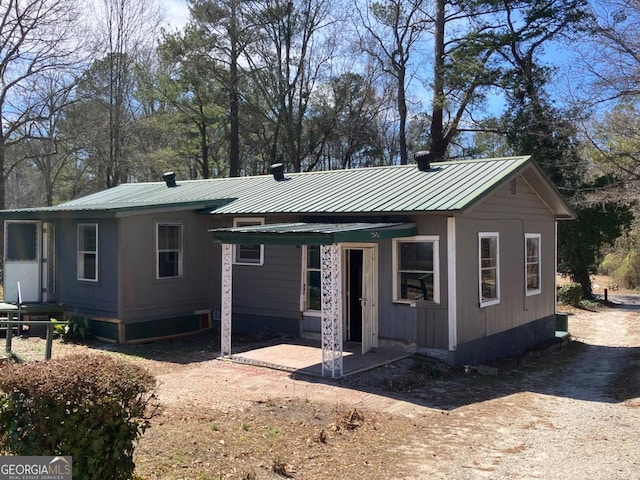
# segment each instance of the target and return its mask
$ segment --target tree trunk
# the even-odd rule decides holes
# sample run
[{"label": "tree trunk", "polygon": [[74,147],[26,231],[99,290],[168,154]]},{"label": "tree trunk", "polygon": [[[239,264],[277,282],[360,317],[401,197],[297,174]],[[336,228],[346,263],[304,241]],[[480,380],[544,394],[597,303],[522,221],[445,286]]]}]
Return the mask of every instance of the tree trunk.
[{"label": "tree trunk", "polygon": [[447,146],[445,139],[444,126],[444,104],[445,98],[444,89],[445,81],[444,77],[445,69],[445,0],[436,0],[435,27],[434,50],[434,83],[432,117],[430,131],[430,151],[432,160],[437,161],[441,160],[445,157]]},{"label": "tree trunk", "polygon": [[237,17],[236,4],[233,0],[231,3],[231,31],[229,37],[231,45],[229,81],[228,89],[229,87],[230,131],[229,173],[230,178],[239,176],[239,160],[240,156],[239,147],[239,129],[238,68],[238,38]]},{"label": "tree trunk", "polygon": [[400,165],[407,165],[408,159],[406,133],[407,111],[405,89],[405,72],[406,66],[403,61],[402,65],[399,65],[398,76],[398,102],[399,124],[399,137],[400,159]]}]

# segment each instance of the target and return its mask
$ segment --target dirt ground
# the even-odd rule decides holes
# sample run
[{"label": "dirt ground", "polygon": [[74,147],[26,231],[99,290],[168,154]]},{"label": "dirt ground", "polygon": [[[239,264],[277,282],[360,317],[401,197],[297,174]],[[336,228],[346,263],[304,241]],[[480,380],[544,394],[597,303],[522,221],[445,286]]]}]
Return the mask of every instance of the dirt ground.
[{"label": "dirt ground", "polygon": [[[498,375],[480,375],[475,371],[455,370],[423,358],[412,358],[334,382],[215,359],[217,337],[213,336],[135,346],[91,345],[92,349],[125,356],[151,370],[158,377],[159,412],[137,446],[135,456],[138,479],[270,479],[274,478],[321,479],[573,479],[640,479],[640,441],[637,431],[640,420],[640,304],[640,297],[612,295],[615,305],[595,312],[571,309],[569,323],[573,341],[517,358],[495,363]],[[14,340],[14,349],[25,357],[41,354],[43,341],[32,339]],[[88,347],[55,343],[53,355],[62,355]]]}]

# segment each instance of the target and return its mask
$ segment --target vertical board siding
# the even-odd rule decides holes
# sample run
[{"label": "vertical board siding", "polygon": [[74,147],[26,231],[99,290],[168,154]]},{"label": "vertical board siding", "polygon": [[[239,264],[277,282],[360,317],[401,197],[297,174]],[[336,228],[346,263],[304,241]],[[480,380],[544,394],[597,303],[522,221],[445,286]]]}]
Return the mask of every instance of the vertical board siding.
[{"label": "vertical board siding", "polygon": [[447,266],[447,221],[445,216],[423,215],[406,219],[415,222],[419,236],[435,236],[439,237],[440,291],[440,303],[417,302],[415,306],[407,304],[393,302],[393,277],[395,273],[393,269],[393,240],[388,240],[379,243],[379,337],[384,338],[413,342],[422,347],[428,346],[438,348],[444,343],[445,348],[448,342],[447,311],[448,285]]},{"label": "vertical board siding", "polygon": [[233,265],[233,307],[235,313],[247,313],[296,319],[300,317],[301,260],[302,252],[301,247],[296,246],[266,245],[264,249],[264,262],[263,266]]},{"label": "vertical board siding", "polygon": [[448,349],[448,319],[445,311],[441,311],[427,308],[417,308],[417,342],[419,347],[443,349]]},{"label": "vertical board siding", "polygon": [[[473,212],[457,219],[458,262],[457,266],[458,280],[458,343],[462,344],[524,325],[529,322],[553,315],[555,311],[555,220],[551,212],[530,187],[519,177],[513,194],[509,184],[503,186],[474,208]],[[499,232],[500,292],[500,304],[480,308],[478,286],[479,267],[478,254],[478,232]],[[525,293],[525,266],[524,251],[525,233],[541,233],[541,294],[527,297]]]},{"label": "vertical board siding", "polygon": [[[212,243],[208,231],[208,218],[193,212],[174,212],[139,215],[120,219],[119,241],[127,247],[120,250],[120,319],[131,322],[191,314],[197,310],[211,308],[208,299],[208,286],[207,257],[210,253]],[[156,279],[156,226],[157,222],[166,223],[176,223],[182,225],[183,264],[181,277]]]},{"label": "vertical board siding", "polygon": [[[280,245],[266,245],[264,249],[264,264],[260,266],[256,265],[233,265],[233,312],[238,314],[285,318],[300,320],[300,296],[302,268],[302,250],[300,246]],[[209,250],[211,254],[208,260],[208,300],[214,310],[219,310],[221,301],[221,245],[213,241],[209,232],[210,242]],[[232,227],[233,217],[210,219],[209,229]],[[276,223],[300,221],[297,217],[271,217],[266,219],[267,223]]]}]

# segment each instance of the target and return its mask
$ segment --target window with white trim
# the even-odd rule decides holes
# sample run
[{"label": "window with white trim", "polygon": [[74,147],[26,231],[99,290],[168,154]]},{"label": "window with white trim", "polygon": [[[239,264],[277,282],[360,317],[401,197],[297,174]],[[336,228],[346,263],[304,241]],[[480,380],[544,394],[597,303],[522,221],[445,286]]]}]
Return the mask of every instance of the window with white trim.
[{"label": "window with white trim", "polygon": [[182,224],[176,223],[166,223],[158,222],[156,225],[156,279],[181,277],[183,272],[183,243],[182,239],[183,235],[183,228]]},{"label": "window with white trim", "polygon": [[321,311],[321,271],[320,246],[309,245],[304,247],[304,284],[303,311]]},{"label": "window with white trim", "polygon": [[541,266],[540,257],[541,235],[534,233],[527,233],[525,236],[525,261],[526,283],[526,295],[535,295],[541,293]]},{"label": "window with white trim", "polygon": [[481,232],[478,234],[479,242],[479,286],[480,306],[482,307],[496,304],[500,302],[500,283],[499,260],[499,234],[492,232]]},{"label": "window with white trim", "polygon": [[90,224],[78,224],[77,233],[77,280],[98,282],[98,225],[94,223]]},{"label": "window with white trim", "polygon": [[439,236],[419,236],[393,240],[393,269],[394,273],[393,288],[393,295],[394,301],[399,302],[429,301],[439,303],[440,299],[439,276]]},{"label": "window with white trim", "polygon": [[[264,259],[264,245],[250,244],[238,244],[233,246],[233,263],[243,265],[263,265]],[[265,223],[264,218],[235,218],[233,224],[234,227],[241,227],[261,225]]]}]

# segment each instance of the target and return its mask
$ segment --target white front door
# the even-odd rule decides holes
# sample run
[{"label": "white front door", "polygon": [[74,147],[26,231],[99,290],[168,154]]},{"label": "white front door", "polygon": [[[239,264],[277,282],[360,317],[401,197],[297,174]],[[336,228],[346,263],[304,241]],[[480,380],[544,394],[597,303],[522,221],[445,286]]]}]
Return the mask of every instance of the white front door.
[{"label": "white front door", "polygon": [[344,248],[344,286],[345,296],[344,300],[345,322],[345,333],[344,337],[347,341],[358,342],[362,344],[362,355],[378,346],[377,319],[377,285],[376,248],[372,246],[353,246],[349,245]]},{"label": "white front door", "polygon": [[41,289],[40,268],[40,222],[34,221],[5,221],[4,280],[4,302],[39,302]]}]

